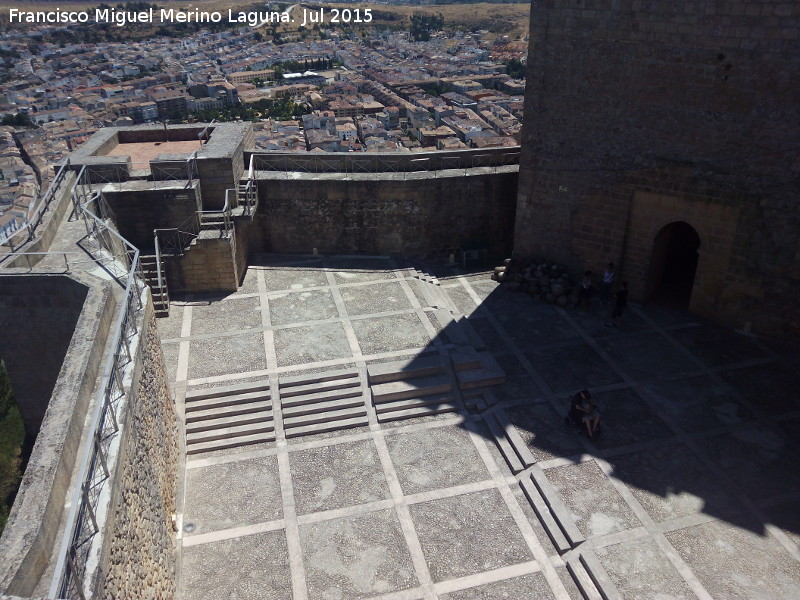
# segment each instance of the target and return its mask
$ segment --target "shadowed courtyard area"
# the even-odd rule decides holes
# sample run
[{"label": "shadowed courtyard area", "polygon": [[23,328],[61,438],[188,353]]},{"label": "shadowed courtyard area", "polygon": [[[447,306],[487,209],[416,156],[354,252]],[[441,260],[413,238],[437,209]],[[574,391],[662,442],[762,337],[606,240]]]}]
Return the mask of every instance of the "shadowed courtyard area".
[{"label": "shadowed courtyard area", "polygon": [[[665,308],[630,306],[619,329],[604,326],[610,307],[592,303],[588,310],[562,309],[498,285],[485,273],[436,272],[384,257],[268,256],[255,257],[238,292],[224,297],[190,296],[174,300],[169,317],[158,321],[169,376],[186,429],[186,457],[179,503],[180,597],[186,600],[213,598],[317,600],[388,599],[734,599],[800,599],[800,399],[799,348],[730,331]],[[588,387],[604,417],[601,437],[592,440],[564,421],[571,394]]]}]

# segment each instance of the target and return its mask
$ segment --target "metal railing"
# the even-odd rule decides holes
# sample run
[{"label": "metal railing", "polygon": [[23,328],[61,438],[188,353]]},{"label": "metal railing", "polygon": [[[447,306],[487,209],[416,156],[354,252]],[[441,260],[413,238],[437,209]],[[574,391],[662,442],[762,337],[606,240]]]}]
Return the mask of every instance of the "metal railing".
[{"label": "metal railing", "polygon": [[13,251],[29,241],[34,237],[36,228],[41,224],[45,213],[49,210],[50,205],[70,171],[70,162],[68,158],[61,166],[57,172],[55,177],[46,191],[39,199],[33,210],[31,210],[25,223],[18,229],[12,232],[0,241],[0,245],[6,245]]},{"label": "metal railing", "polygon": [[195,212],[179,226],[175,228],[160,228],[154,229],[154,237],[159,240],[160,252],[168,254],[183,254],[193,240],[198,237],[200,230],[199,212]]},{"label": "metal railing", "polygon": [[237,191],[234,189],[227,189],[225,195],[225,203],[221,210],[198,211],[198,215],[201,231],[215,231],[219,233],[220,237],[228,237],[233,228],[232,213],[232,208],[236,205]]},{"label": "metal railing", "polygon": [[[251,176],[244,185],[240,182],[237,195],[239,206],[243,207],[243,216],[250,216],[254,215],[258,207],[258,198],[257,187],[255,181]],[[252,170],[252,156],[251,158],[251,172]]]},{"label": "metal railing", "polygon": [[158,236],[154,236],[155,256],[156,265],[157,281],[157,285],[160,291],[164,290],[163,289],[162,270],[161,263],[160,244]]},{"label": "metal railing", "polygon": [[[138,332],[136,321],[143,307],[142,296],[144,286],[141,276],[138,249],[106,224],[102,218],[91,211],[90,206],[103,207],[102,198],[93,198],[80,206],[83,218],[92,225],[86,225],[96,234],[103,232],[115,243],[99,242],[100,246],[122,247],[126,277],[124,283],[125,291],[111,337],[112,353],[107,357],[102,376],[102,384],[93,410],[89,429],[91,433],[84,441],[78,456],[80,486],[74,490],[70,499],[65,531],[59,551],[49,595],[53,598],[87,598],[86,581],[86,567],[91,549],[91,540],[100,530],[97,515],[101,495],[109,493],[105,485],[110,476],[108,462],[109,450],[120,427],[117,416],[120,402],[125,395],[124,380],[126,368],[133,360],[131,342]],[[78,177],[79,182],[86,182],[85,166]]]}]

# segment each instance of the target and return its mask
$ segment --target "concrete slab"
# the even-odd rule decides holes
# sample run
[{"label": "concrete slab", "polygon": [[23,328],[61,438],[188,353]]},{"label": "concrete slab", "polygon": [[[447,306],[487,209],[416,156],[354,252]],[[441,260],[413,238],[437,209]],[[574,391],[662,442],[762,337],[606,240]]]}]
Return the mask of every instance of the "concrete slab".
[{"label": "concrete slab", "polygon": [[159,334],[162,340],[172,339],[181,337],[184,306],[172,304],[170,307],[169,316],[160,318],[156,322]]},{"label": "concrete slab", "polygon": [[434,489],[450,487],[472,482],[487,480],[491,477],[482,463],[473,443],[466,432],[461,428],[445,427],[410,433],[401,433],[386,436],[386,443],[403,492],[407,495]]},{"label": "concrete slab", "polygon": [[651,538],[640,538],[629,542],[611,545],[594,551],[597,557],[623,598],[650,598],[664,600],[694,600],[696,596],[657,545]]},{"label": "concrete slab", "polygon": [[304,559],[309,600],[345,600],[371,597],[414,587],[418,585],[410,555],[405,543],[398,518],[394,510],[381,510],[363,515],[308,524],[300,526],[300,538]]},{"label": "concrete slab", "polygon": [[193,325],[191,333],[194,335],[232,331],[261,327],[262,323],[261,318],[259,298],[255,297],[243,298],[215,299],[206,301],[200,300],[193,301],[192,306]]},{"label": "concrete slab", "polygon": [[283,291],[295,291],[310,287],[322,287],[327,286],[328,282],[326,274],[324,270],[286,267],[280,268],[254,267],[249,270],[262,271],[266,285],[267,292]]},{"label": "concrete slab", "polygon": [[593,440],[594,445],[602,449],[606,449],[658,439],[666,439],[674,437],[675,433],[641,397],[630,389],[621,389],[602,393],[593,393],[593,400],[597,405],[602,417],[603,427],[602,434]]},{"label": "concrete slab", "polygon": [[738,398],[730,387],[719,382],[717,378],[707,375],[674,380],[669,379],[648,384],[644,386],[649,398],[657,404],[660,411],[669,416],[672,421],[686,431],[702,431],[718,427],[742,424],[755,418],[753,412]]},{"label": "concrete slab", "polygon": [[299,515],[384,500],[390,496],[375,446],[371,439],[349,443],[344,443],[290,452],[290,461],[297,511]]},{"label": "concrete slab", "polygon": [[642,333],[628,336],[620,336],[598,340],[599,346],[630,376],[636,378],[644,378],[666,373],[685,372],[697,367],[681,352],[666,341],[658,333]]},{"label": "concrete slab", "polygon": [[433,581],[439,582],[529,561],[533,558],[497,489],[478,492],[413,505],[409,508]]},{"label": "concrete slab", "polygon": [[234,600],[284,600],[291,595],[288,552],[284,531],[272,531],[183,548],[181,560],[182,591],[184,600],[200,600],[212,598],[228,598]]},{"label": "concrete slab", "polygon": [[258,332],[249,334],[243,334],[207,339],[197,339],[190,342],[189,366],[188,373],[190,378],[196,378],[260,370],[266,368],[266,363],[263,334]]},{"label": "concrete slab", "polygon": [[737,390],[749,401],[769,415],[777,416],[800,410],[800,396],[797,392],[800,387],[800,372],[797,368],[798,362],[796,358],[790,362],[775,362],[727,371],[721,374],[722,379]]},{"label": "concrete slab", "polygon": [[341,358],[350,357],[351,352],[344,329],[340,322],[319,324],[311,326],[301,326],[275,330],[274,335],[275,350],[277,357],[277,364],[281,366],[294,365]]},{"label": "concrete slab", "polygon": [[682,558],[690,567],[713,598],[787,599],[800,597],[800,568],[797,561],[793,558],[771,537],[755,532],[759,524],[751,522],[742,527],[720,521],[716,521],[667,533],[666,537]]},{"label": "concrete slab", "polygon": [[338,314],[334,300],[329,290],[308,290],[269,296],[268,302],[271,324],[275,326],[310,321],[317,321],[336,318]]},{"label": "concrete slab", "polygon": [[651,518],[658,523],[690,515],[702,513],[726,518],[743,509],[736,500],[732,489],[685,444],[675,442],[658,447],[613,457],[609,460],[614,468],[613,475],[622,480]]},{"label": "concrete slab", "polygon": [[194,531],[185,533],[185,537],[275,520],[282,517],[282,506],[277,461],[273,455],[261,458],[245,460],[190,469],[186,472],[186,487],[187,491],[184,508],[184,525],[190,523],[194,525]]},{"label": "concrete slab", "polygon": [[763,499],[774,496],[778,496],[790,489],[797,490],[800,486],[800,462],[796,459],[800,452],[800,442],[797,436],[796,430],[790,433],[773,424],[760,423],[753,426],[728,433],[698,440],[698,445],[720,469],[736,482],[738,490],[752,499]]},{"label": "concrete slab", "polygon": [[399,315],[352,320],[352,326],[363,354],[366,355],[410,349],[423,349],[432,342],[429,336],[418,316],[413,313]]},{"label": "concrete slab", "polygon": [[567,410],[566,405],[562,413],[558,413],[549,403],[525,403],[504,409],[510,418],[511,422],[537,461],[541,461],[557,457],[577,455],[583,451],[583,447],[578,436],[571,427],[565,425],[564,420]]},{"label": "concrete slab", "polygon": [[573,519],[583,535],[589,538],[627,530],[640,525],[639,521],[594,461],[588,461],[583,463],[550,469],[546,471],[546,477],[572,514]]},{"label": "concrete slab", "polygon": [[577,343],[566,346],[546,349],[531,349],[525,352],[526,356],[540,374],[542,378],[556,394],[562,394],[566,396],[575,391],[584,388],[594,388],[622,382],[622,378],[591,346],[585,343]]},{"label": "concrete slab", "polygon": [[673,337],[694,355],[710,366],[718,366],[766,358],[768,353],[751,337],[715,326],[707,325],[701,326],[677,330],[672,333]]},{"label": "concrete slab", "polygon": [[548,600],[555,597],[542,573],[534,573],[529,575],[507,579],[476,587],[440,595],[439,600],[491,600],[503,598],[513,599],[532,598],[539,600]]},{"label": "concrete slab", "polygon": [[347,313],[351,316],[403,310],[411,310],[412,306],[400,284],[395,282],[386,281],[381,283],[360,286],[344,287],[340,289]]}]

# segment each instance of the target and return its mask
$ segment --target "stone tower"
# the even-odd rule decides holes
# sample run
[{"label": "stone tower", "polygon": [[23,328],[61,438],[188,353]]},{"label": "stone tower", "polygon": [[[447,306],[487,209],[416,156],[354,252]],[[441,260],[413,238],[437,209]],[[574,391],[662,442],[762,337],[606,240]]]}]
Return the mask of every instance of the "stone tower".
[{"label": "stone tower", "polygon": [[515,235],[515,256],[538,256],[597,272],[610,260],[618,264],[618,271],[630,284],[633,300],[667,300],[734,326],[781,334],[800,334],[800,249],[800,4],[792,1],[770,2],[694,0],[549,0],[532,2],[525,116]]}]

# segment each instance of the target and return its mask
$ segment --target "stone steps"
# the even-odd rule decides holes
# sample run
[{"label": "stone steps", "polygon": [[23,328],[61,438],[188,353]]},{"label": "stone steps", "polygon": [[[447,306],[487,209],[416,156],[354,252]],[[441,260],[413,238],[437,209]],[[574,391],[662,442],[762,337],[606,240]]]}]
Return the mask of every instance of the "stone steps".
[{"label": "stone steps", "polygon": [[270,380],[260,380],[260,381],[237,384],[226,386],[192,390],[187,391],[185,400],[187,404],[196,401],[211,398],[215,398],[233,396],[252,393],[262,393],[263,396],[269,397],[270,384]]},{"label": "stone steps", "polygon": [[373,401],[376,405],[380,403],[411,398],[450,393],[452,386],[451,378],[447,375],[433,375],[431,376],[417,377],[405,380],[390,381],[372,386]]},{"label": "stone steps", "polygon": [[287,406],[286,401],[282,402],[282,413],[284,417],[318,413],[324,410],[336,410],[349,408],[363,406],[363,394],[360,388],[352,396],[344,398],[330,400],[312,399],[299,403]]},{"label": "stone steps", "polygon": [[436,404],[432,403],[406,408],[381,412],[377,416],[380,423],[429,416],[451,412],[459,412],[462,407],[454,401],[452,403]]},{"label": "stone steps", "polygon": [[274,431],[275,427],[270,392],[270,382],[266,380],[187,391],[184,405],[187,455],[270,441],[274,441],[275,437]]},{"label": "stone steps", "polygon": [[361,426],[368,424],[362,379],[357,369],[346,370],[281,378],[279,384],[284,431],[287,438]]},{"label": "stone steps", "polygon": [[319,393],[328,391],[333,392],[340,390],[347,390],[360,385],[360,380],[357,374],[355,376],[340,380],[334,380],[298,385],[282,388],[281,398],[285,398],[304,395],[313,392]]},{"label": "stone steps", "polygon": [[186,439],[187,443],[187,453],[191,453],[192,445],[202,442],[207,442],[225,439],[230,441],[231,446],[242,445],[234,443],[237,437],[245,437],[263,433],[270,433],[274,432],[274,422],[271,420],[267,422],[255,423],[251,423],[244,425],[231,425],[219,429],[187,433]]},{"label": "stone steps", "polygon": [[462,390],[468,390],[502,384],[507,380],[504,372],[492,355],[488,352],[478,352],[481,363],[481,368],[458,370],[456,374],[458,381],[459,388]]},{"label": "stone steps", "polygon": [[428,356],[416,356],[410,359],[386,363],[379,363],[367,365],[369,383],[373,386],[378,384],[424,376],[435,375],[445,372],[445,366],[441,356],[436,354]]},{"label": "stone steps", "polygon": [[186,427],[187,434],[192,433],[218,430],[229,428],[233,426],[242,426],[265,423],[273,420],[271,406],[264,410],[257,412],[235,414],[233,415],[224,415],[213,418],[198,419],[191,422],[187,422]]},{"label": "stone steps", "polygon": [[222,450],[249,445],[275,441],[274,431],[267,431],[252,434],[239,436],[231,439],[222,439],[205,442],[196,442],[191,445],[187,444],[186,454],[191,455],[218,450]]},{"label": "stone steps", "polygon": [[503,456],[513,473],[517,473],[535,464],[535,459],[506,414],[502,409],[496,409],[488,413],[484,414],[484,418]]},{"label": "stone steps", "polygon": [[328,422],[309,424],[311,425],[299,425],[285,430],[285,437],[289,438],[340,430],[357,427],[368,426],[369,422],[368,418],[365,413],[364,416]]}]

